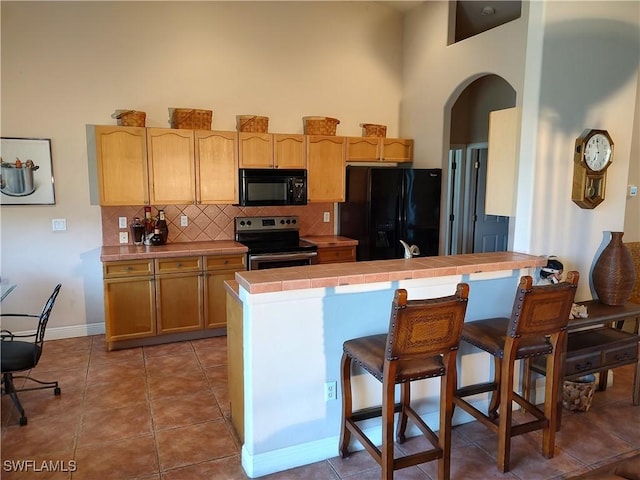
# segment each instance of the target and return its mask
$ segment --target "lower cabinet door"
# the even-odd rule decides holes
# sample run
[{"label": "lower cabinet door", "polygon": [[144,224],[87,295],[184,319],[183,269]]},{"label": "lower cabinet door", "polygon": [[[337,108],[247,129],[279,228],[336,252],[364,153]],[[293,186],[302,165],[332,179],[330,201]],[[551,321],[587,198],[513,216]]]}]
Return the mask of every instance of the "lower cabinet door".
[{"label": "lower cabinet door", "polygon": [[229,271],[208,272],[206,276],[205,299],[205,326],[208,328],[221,328],[227,326],[226,297],[226,292],[224,286],[224,282],[235,278],[235,270],[227,270]]},{"label": "lower cabinet door", "polygon": [[203,293],[202,276],[199,272],[163,275],[156,276],[157,322],[159,334],[184,332],[196,330],[203,328],[203,314],[202,309]]},{"label": "lower cabinet door", "polygon": [[104,279],[105,322],[106,326],[106,339],[107,345],[111,342],[141,338],[156,335],[156,313],[155,292],[153,276],[138,277]]}]

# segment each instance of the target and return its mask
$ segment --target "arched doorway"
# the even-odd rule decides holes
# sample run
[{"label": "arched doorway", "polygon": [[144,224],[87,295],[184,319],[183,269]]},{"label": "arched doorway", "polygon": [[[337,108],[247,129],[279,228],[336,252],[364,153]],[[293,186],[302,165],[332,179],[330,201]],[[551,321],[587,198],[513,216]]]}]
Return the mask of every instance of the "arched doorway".
[{"label": "arched doorway", "polygon": [[508,242],[509,218],[484,214],[484,203],[486,195],[486,184],[489,118],[489,112],[514,107],[516,100],[516,93],[512,86],[501,77],[492,74],[480,77],[470,82],[452,103],[450,114],[450,131],[448,164],[445,213],[447,221],[445,237],[445,254],[473,253],[506,250]]}]

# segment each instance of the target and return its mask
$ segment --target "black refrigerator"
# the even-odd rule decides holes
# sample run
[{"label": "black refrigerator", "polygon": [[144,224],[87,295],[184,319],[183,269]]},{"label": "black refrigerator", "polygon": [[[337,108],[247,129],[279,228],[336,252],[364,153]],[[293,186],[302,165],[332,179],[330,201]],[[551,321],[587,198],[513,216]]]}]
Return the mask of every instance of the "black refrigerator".
[{"label": "black refrigerator", "polygon": [[357,166],[348,166],[346,176],[346,201],[339,204],[339,234],[358,240],[357,261],[403,258],[405,252],[399,240],[419,247],[420,256],[438,255],[439,247],[440,206],[441,188],[441,169],[382,168]]}]

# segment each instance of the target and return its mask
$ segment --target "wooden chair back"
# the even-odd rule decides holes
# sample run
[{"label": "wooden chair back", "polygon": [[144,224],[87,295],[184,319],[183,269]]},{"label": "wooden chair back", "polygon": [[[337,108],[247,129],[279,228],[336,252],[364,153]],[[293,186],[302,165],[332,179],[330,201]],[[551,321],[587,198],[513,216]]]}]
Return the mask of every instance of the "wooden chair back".
[{"label": "wooden chair back", "polygon": [[523,276],[520,281],[515,298],[507,335],[513,338],[531,335],[551,335],[562,330],[566,330],[579,279],[579,273],[575,271],[568,272],[566,281],[557,284],[532,286],[533,280],[531,276]]},{"label": "wooden chair back", "polygon": [[390,361],[401,360],[412,360],[429,357],[449,351],[458,349],[468,301],[469,287],[467,283],[459,283],[455,295],[431,299],[408,300],[406,289],[397,289],[394,296],[387,340],[386,359]]}]

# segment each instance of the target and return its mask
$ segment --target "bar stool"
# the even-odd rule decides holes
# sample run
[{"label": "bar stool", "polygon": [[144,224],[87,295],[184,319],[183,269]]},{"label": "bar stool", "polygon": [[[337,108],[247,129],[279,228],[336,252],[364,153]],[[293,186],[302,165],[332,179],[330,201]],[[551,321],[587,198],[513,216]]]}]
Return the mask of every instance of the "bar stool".
[{"label": "bar stool", "polygon": [[[438,476],[439,480],[448,479],[450,470],[451,426],[453,407],[452,400],[455,389],[456,352],[458,348],[467,305],[469,286],[460,282],[454,295],[433,299],[407,300],[407,290],[396,289],[392,305],[388,333],[352,339],[344,342],[341,366],[341,383],[343,391],[341,433],[339,449],[343,459],[350,455],[348,448],[352,433],[382,467],[382,479],[391,480],[395,470],[438,459]],[[440,399],[440,423],[438,437],[410,406],[410,381],[441,376]],[[351,368],[354,361],[382,383],[382,406],[362,409],[355,413],[352,409]],[[432,446],[430,450],[394,459],[394,447],[393,430],[395,412],[399,412],[397,431],[398,444],[404,442],[408,417],[415,423]],[[380,450],[364,433],[356,422],[382,416],[382,445]],[[400,403],[395,405],[395,384],[401,384]]]},{"label": "bar stool", "polygon": [[[533,286],[532,276],[523,276],[520,280],[510,318],[492,318],[465,323],[461,339],[492,355],[494,360],[494,381],[459,387],[454,397],[454,403],[470,414],[487,427],[498,434],[498,453],[497,464],[500,471],[506,473],[509,469],[511,437],[536,430],[543,429],[542,452],[546,458],[553,458],[558,417],[557,405],[562,377],[567,325],[579,278],[578,272],[568,272],[567,281],[553,285]],[[534,405],[514,391],[514,372],[516,360],[542,356],[546,356],[547,379],[545,385],[545,397],[543,410]],[[462,398],[485,392],[492,392],[486,415]],[[536,419],[512,426],[512,404],[513,400]]]}]

